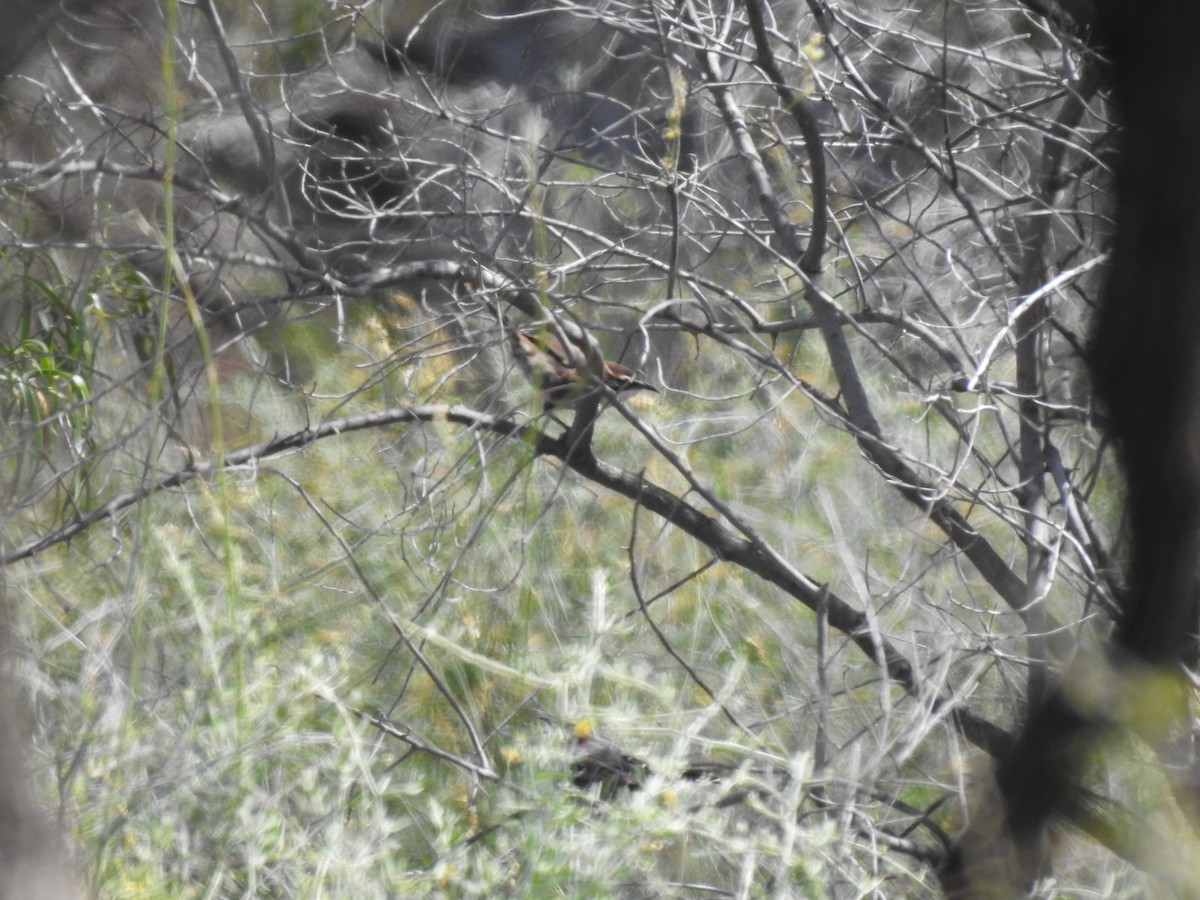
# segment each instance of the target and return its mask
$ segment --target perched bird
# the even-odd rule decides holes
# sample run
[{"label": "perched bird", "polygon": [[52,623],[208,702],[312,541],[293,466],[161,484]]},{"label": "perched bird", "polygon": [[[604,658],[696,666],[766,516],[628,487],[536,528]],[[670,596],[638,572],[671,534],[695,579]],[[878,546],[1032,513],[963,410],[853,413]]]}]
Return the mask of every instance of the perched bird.
[{"label": "perched bird", "polygon": [[[513,331],[511,340],[515,359],[541,392],[544,408],[548,410],[574,399],[582,392],[578,386],[587,382],[587,364],[583,350],[572,344],[565,346],[560,340],[543,331]],[[641,390],[658,391],[652,385],[636,380],[632,371],[620,363],[605,361],[603,365],[603,378],[606,385],[615,391]]]},{"label": "perched bird", "polygon": [[[622,790],[639,791],[653,771],[647,762],[596,736],[594,723],[589,719],[584,719],[573,726],[573,744],[580,753],[574,759],[572,765],[572,783],[576,788],[587,789],[599,784],[600,799],[608,801],[615,800]],[[737,766],[725,761],[691,761],[677,776],[683,780],[693,782],[719,782],[736,772]],[[739,790],[717,800],[717,806],[733,805],[745,799],[749,791]]]},{"label": "perched bird", "polygon": [[601,746],[574,760],[572,768],[572,782],[577,788],[585,789],[595,784],[601,785],[600,795],[602,799],[611,800],[623,789],[634,791],[641,789],[643,779],[649,774],[649,768],[642,760],[611,747]]},{"label": "perched bird", "polygon": [[573,729],[573,742],[577,748],[583,751],[574,761],[572,767],[572,782],[577,788],[586,789],[594,785],[600,785],[600,797],[605,800],[614,800],[622,789],[633,791],[640,790],[643,780],[649,773],[649,766],[642,760],[624,752],[615,746],[601,741],[596,737],[592,721],[586,719],[576,723]]}]

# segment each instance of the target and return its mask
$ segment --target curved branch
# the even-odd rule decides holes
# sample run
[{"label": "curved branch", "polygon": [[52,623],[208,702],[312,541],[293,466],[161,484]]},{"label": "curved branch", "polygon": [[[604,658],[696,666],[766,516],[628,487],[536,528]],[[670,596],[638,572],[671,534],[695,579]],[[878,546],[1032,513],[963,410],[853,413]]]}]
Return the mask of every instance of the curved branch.
[{"label": "curved branch", "polygon": [[[631,499],[668,521],[702,543],[722,560],[735,563],[778,587],[813,611],[823,610],[830,625],[847,636],[894,681],[915,697],[923,696],[925,691],[909,660],[871,626],[868,616],[815,580],[802,574],[748,538],[739,536],[726,526],[696,509],[679,497],[638,475],[597,459],[573,462],[570,467],[593,482]],[[970,742],[991,754],[1002,753],[1011,739],[1002,729],[956,703],[954,698],[940,695],[931,699],[933,712],[948,712],[955,725]],[[555,456],[563,459],[564,447]]]},{"label": "curved branch", "polygon": [[260,171],[263,183],[269,186],[276,181],[276,161],[275,146],[269,117],[257,106],[244,76],[240,69],[218,10],[213,0],[202,0],[197,5],[209,23],[227,76],[235,89],[237,101],[246,122],[251,131],[259,157]]},{"label": "curved branch", "polygon": [[153,495],[227,469],[256,464],[262,459],[302,448],[323,439],[347,433],[398,424],[437,421],[447,421],[523,441],[535,454],[555,458],[583,477],[636,502],[707,546],[719,558],[739,565],[780,588],[815,612],[820,609],[830,625],[843,633],[910,695],[927,703],[935,714],[946,714],[968,741],[996,757],[1010,745],[1009,734],[963,706],[953,696],[931,693],[918,678],[910,661],[872,626],[867,615],[813,579],[808,578],[757,542],[745,537],[646,478],[589,455],[576,454],[567,440],[550,438],[536,428],[455,405],[433,404],[395,408],[333,420],[224,454],[222,467],[212,460],[196,461],[165,477],[118,496],[55,531],[1,555],[0,564],[5,565],[30,558],[49,547],[65,541]]},{"label": "curved branch", "polygon": [[800,130],[808,156],[812,181],[812,215],[809,242],[800,259],[800,266],[803,271],[814,276],[820,272],[828,225],[827,180],[824,148],[816,118],[801,97],[797,97],[785,80],[771,49],[763,14],[762,0],[743,0],[756,45],[756,65],[765,72],[782,102],[785,110],[791,115]]},{"label": "curved branch", "polygon": [[[884,436],[870,403],[842,327],[847,315],[802,266],[805,252],[794,224],[788,218],[777,197],[765,165],[749,133],[747,123],[720,69],[720,58],[713,48],[702,45],[697,51],[707,85],[723,115],[727,129],[745,166],[762,208],[805,287],[805,295],[822,334],[855,438],[861,451],[908,500],[928,514],[1012,609],[1027,620],[1027,587],[992,546],[934,486],[926,483]],[[689,27],[701,42],[705,36],[689,2]],[[1048,625],[1039,618],[1038,628],[1058,632],[1057,624]],[[821,9],[814,5],[814,15]]]},{"label": "curved branch", "polygon": [[419,406],[395,408],[333,420],[223,454],[223,467],[211,460],[198,460],[160,479],[114,497],[99,507],[77,516],[74,520],[36,540],[0,555],[0,564],[5,566],[34,556],[49,547],[69,540],[98,522],[105,520],[155,494],[181,486],[199,478],[209,478],[221,470],[256,464],[261,460],[305,447],[319,440],[340,434],[398,424],[444,420],[519,438],[527,442],[539,453],[553,454],[561,445],[545,437],[534,428],[476,412],[465,407],[435,404]]}]

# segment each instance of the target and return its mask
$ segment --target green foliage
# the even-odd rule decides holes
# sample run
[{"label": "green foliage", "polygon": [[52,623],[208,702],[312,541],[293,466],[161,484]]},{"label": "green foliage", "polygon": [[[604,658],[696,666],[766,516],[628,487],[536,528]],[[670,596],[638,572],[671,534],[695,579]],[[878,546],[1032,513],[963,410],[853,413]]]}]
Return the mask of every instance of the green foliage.
[{"label": "green foliage", "polygon": [[36,430],[44,446],[60,435],[84,441],[88,432],[91,390],[89,382],[95,346],[87,316],[79,311],[71,286],[65,282],[50,255],[12,252],[0,253],[0,271],[7,274],[0,283],[0,291],[11,325],[0,337],[0,412],[7,421],[20,420]]}]

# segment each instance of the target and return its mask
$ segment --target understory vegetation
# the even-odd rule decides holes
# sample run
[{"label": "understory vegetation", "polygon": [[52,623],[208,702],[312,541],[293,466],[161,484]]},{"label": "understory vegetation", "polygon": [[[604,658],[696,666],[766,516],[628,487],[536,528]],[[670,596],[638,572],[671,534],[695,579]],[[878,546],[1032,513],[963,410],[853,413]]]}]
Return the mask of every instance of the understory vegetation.
[{"label": "understory vegetation", "polygon": [[[38,34],[4,80],[0,218],[0,465],[7,501],[0,542],[12,669],[28,701],[36,783],[87,893],[99,897],[930,897],[950,882],[962,848],[985,844],[1002,817],[991,773],[1050,684],[1077,684],[1122,725],[1088,748],[1086,800],[1045,836],[1032,871],[991,856],[997,888],[1050,897],[1136,897],[1188,881],[1198,859],[1170,755],[1138,731],[1167,685],[1119,695],[1099,662],[1124,586],[1123,493],[1083,359],[1111,230],[1110,109],[1094,53],[1071,20],[1036,3],[714,2],[231,3],[131,0],[101,9],[80,2]],[[576,394],[555,406],[517,360],[517,329],[577,345]],[[618,359],[654,390],[630,391],[601,366]]]}]

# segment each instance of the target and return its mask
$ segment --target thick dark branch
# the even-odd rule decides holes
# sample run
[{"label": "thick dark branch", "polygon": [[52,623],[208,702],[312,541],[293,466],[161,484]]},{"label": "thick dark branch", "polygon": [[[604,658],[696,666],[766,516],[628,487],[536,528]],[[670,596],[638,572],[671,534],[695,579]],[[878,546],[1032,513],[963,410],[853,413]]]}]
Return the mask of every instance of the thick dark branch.
[{"label": "thick dark branch", "polygon": [[[1051,629],[1039,620],[1045,615],[1045,598],[1051,586],[1054,554],[1049,548],[1051,525],[1045,487],[1048,439],[1043,398],[1042,348],[1046,321],[1049,315],[1048,299],[1044,296],[1034,302],[1023,301],[1014,322],[1016,373],[1019,402],[1018,500],[1024,512],[1027,561],[1026,570],[1027,608],[1030,612],[1028,701],[1035,705],[1045,692],[1048,662],[1044,637]],[[1027,298],[1037,294],[1046,279],[1053,215],[1059,198],[1059,174],[1069,145],[1067,140],[1082,119],[1088,99],[1098,86],[1093,67],[1079,92],[1070,93],[1044,141],[1034,213],[1018,221],[1015,228],[1023,246],[1018,288]]]},{"label": "thick dark branch", "polygon": [[809,242],[799,261],[802,271],[814,276],[821,271],[828,221],[827,184],[824,146],[816,117],[801,97],[797,97],[784,78],[770,45],[761,0],[743,0],[755,41],[757,54],[755,62],[769,78],[785,109],[793,118],[802,135],[809,160],[812,183],[812,215]]},{"label": "thick dark branch", "polygon": [[[786,566],[716,520],[691,506],[680,498],[640,476],[597,459],[572,463],[573,470],[590,480],[637,502],[701,542],[722,560],[735,563],[777,586],[815,612],[821,605],[830,625],[848,636],[864,654],[877,663],[891,679],[915,697],[921,697],[925,692],[909,661],[871,626],[867,616],[821,584]],[[951,706],[950,717],[968,740],[991,754],[1001,753],[1008,745],[1009,737],[1003,730],[962,707],[954,707],[951,698],[939,696],[931,704],[935,712]],[[563,458],[566,447],[553,455]]]},{"label": "thick dark branch", "polygon": [[[928,703],[935,713],[945,711],[968,741],[995,756],[1008,747],[1009,737],[1002,729],[955,703],[952,697],[941,695],[931,697],[907,658],[872,628],[867,616],[822,585],[784,564],[776,557],[672,493],[640,476],[590,456],[574,454],[566,440],[550,438],[535,428],[459,406],[427,405],[395,408],[331,421],[224,454],[224,471],[307,446],[319,440],[350,432],[399,424],[443,420],[521,440],[536,454],[559,459],[579,475],[639,503],[708,547],[718,558],[737,564],[777,586],[815,612],[820,606],[830,625],[845,634],[896,683],[911,695]],[[109,518],[154,494],[180,486],[198,478],[209,478],[223,470],[214,461],[197,461],[165,477],[114,498],[55,531],[0,556],[3,565],[29,558],[51,546],[69,540],[93,525]]]},{"label": "thick dark branch", "polygon": [[[904,496],[928,514],[1011,608],[1024,615],[1028,599],[1025,584],[981,535],[967,521],[933,485],[926,484],[883,435],[868,398],[844,332],[845,312],[817,284],[801,263],[806,254],[796,229],[781,206],[765,166],[749,132],[747,123],[720,70],[720,59],[714,50],[699,49],[700,65],[736,148],[745,165],[762,207],[784,249],[805,285],[805,295],[822,334],[854,433],[862,452]],[[694,16],[689,25],[701,41],[705,37]],[[1056,629],[1056,624],[1039,622],[1039,629]]]}]

